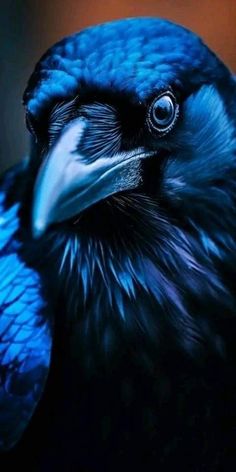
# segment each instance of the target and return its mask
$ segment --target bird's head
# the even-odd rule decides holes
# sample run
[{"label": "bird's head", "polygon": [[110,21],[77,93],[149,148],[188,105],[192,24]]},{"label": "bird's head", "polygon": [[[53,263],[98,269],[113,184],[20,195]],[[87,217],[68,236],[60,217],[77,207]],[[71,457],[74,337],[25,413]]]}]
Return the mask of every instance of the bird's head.
[{"label": "bird's head", "polygon": [[[84,210],[99,221],[103,213],[112,219],[112,213],[119,204],[132,213],[132,201],[135,206],[135,194],[145,197],[140,205],[145,205],[145,198],[150,198],[159,212],[170,206],[179,210],[186,216],[186,211],[180,206],[197,207],[196,197],[205,200],[209,194],[211,185],[220,179],[231,163],[227,161],[232,138],[232,109],[231,102],[234,83],[228,70],[202,42],[197,36],[183,28],[164,20],[145,18],[122,20],[93,27],[65,39],[57,44],[45,54],[36,67],[24,95],[27,124],[32,135],[33,147],[32,158],[38,170],[34,190],[32,214],[32,230],[36,237],[42,235],[50,225],[57,223],[62,225],[70,221],[74,230]],[[111,225],[112,221],[104,219],[104,225]],[[110,213],[103,210],[109,202]]]},{"label": "bird's head", "polygon": [[[203,293],[218,300],[223,287],[217,275],[217,265],[227,258],[232,264],[231,249],[235,247],[231,237],[234,231],[235,163],[235,80],[230,71],[204,43],[193,33],[168,21],[152,18],[137,18],[117,21],[89,28],[63,40],[50,49],[38,63],[30,79],[24,96],[27,124],[32,136],[32,149],[29,169],[34,173],[33,200],[31,212],[33,234],[37,240],[45,234],[64,234],[75,242],[70,248],[73,259],[79,246],[78,242],[86,233],[87,250],[91,252],[88,242],[95,241],[100,251],[101,272],[108,263],[104,258],[104,250],[109,250],[110,271],[129,297],[133,296],[135,283],[150,287],[164,306],[163,298],[175,300],[176,309],[184,313],[185,294],[191,289],[192,299]],[[136,262],[131,255],[128,262],[119,255],[120,246],[127,248],[127,253],[139,255]],[[85,292],[90,277],[87,269],[82,274]],[[160,292],[154,281],[162,288]]]}]

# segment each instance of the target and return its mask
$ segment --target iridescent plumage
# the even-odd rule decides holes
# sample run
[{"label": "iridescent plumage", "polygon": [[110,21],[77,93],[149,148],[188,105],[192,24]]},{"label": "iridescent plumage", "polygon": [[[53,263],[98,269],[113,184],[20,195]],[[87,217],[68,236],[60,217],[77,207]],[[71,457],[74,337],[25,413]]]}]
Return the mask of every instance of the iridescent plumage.
[{"label": "iridescent plumage", "polygon": [[[236,192],[235,79],[227,68],[196,35],[165,20],[144,18],[121,20],[90,28],[61,41],[46,53],[35,68],[24,95],[27,122],[31,135],[31,152],[27,164],[4,176],[1,184],[0,291],[0,390],[0,446],[9,448],[27,431],[6,459],[15,464],[22,460],[30,470],[65,470],[107,471],[124,469],[200,471],[234,470],[236,462],[234,450],[236,414],[235,391],[236,336],[235,302],[236,233],[235,202]],[[153,105],[160,96],[169,98],[175,119],[163,134],[151,122]],[[33,416],[33,412],[43,390],[44,396]],[[50,370],[49,365],[52,339],[53,350]]]}]

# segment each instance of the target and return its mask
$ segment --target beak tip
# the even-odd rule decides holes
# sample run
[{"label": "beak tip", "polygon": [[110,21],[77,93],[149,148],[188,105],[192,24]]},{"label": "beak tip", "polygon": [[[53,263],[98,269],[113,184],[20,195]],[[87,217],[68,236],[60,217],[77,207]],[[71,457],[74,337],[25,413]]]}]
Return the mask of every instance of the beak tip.
[{"label": "beak tip", "polygon": [[33,222],[32,229],[32,234],[34,239],[38,239],[42,236],[46,229],[46,225],[44,221],[40,220],[37,220]]}]

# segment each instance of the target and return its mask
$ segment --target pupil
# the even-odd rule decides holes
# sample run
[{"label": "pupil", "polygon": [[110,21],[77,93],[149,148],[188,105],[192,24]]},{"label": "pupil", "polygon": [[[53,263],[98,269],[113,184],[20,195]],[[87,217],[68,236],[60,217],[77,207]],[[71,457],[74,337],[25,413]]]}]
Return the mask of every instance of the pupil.
[{"label": "pupil", "polygon": [[163,125],[167,124],[172,120],[174,112],[174,109],[173,104],[170,97],[161,97],[156,103],[154,107],[154,116],[157,122]]}]

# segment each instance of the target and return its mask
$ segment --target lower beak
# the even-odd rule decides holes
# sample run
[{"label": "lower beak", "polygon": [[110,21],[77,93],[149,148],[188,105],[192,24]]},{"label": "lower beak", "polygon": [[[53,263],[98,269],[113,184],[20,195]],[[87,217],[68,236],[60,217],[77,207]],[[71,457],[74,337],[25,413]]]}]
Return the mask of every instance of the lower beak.
[{"label": "lower beak", "polygon": [[42,164],[37,177],[34,190],[32,218],[32,230],[34,238],[42,235],[50,224],[63,221],[75,216],[85,209],[99,201],[104,199],[113,194],[122,191],[135,188],[141,181],[140,160],[148,155],[140,148],[129,152],[119,153],[112,157],[99,158],[93,162],[86,162],[85,157],[78,151],[80,141],[83,135],[86,125],[86,120],[79,118],[66,128]]}]

